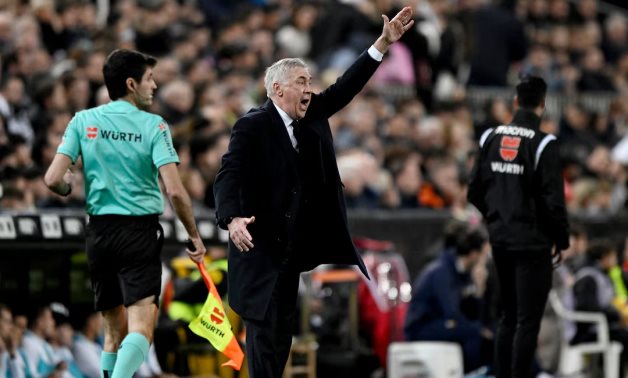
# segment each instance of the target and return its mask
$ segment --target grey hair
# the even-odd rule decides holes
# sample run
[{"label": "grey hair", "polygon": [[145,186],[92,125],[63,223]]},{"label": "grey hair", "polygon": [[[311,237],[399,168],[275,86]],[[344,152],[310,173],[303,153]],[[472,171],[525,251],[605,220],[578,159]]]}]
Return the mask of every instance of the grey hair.
[{"label": "grey hair", "polygon": [[265,73],[264,84],[268,98],[272,97],[275,93],[273,87],[273,83],[285,83],[288,79],[288,75],[291,70],[298,67],[308,68],[307,64],[300,58],[285,58],[276,62],[266,69]]}]

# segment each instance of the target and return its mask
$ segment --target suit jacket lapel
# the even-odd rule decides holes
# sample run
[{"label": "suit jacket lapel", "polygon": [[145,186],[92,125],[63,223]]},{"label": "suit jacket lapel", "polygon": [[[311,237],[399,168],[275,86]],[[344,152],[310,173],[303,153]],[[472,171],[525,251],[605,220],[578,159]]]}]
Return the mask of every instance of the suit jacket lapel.
[{"label": "suit jacket lapel", "polygon": [[268,113],[271,119],[271,128],[275,138],[277,139],[288,161],[294,172],[298,174],[297,158],[296,153],[291,141],[284,123],[277,110],[271,100],[267,100],[263,107]]}]

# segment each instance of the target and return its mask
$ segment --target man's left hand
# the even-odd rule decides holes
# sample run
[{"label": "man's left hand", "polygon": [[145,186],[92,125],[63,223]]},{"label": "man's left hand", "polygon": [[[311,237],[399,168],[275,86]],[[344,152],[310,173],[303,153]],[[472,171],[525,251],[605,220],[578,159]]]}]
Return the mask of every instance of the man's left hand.
[{"label": "man's left hand", "polygon": [[247,252],[254,247],[252,240],[253,240],[252,236],[247,229],[247,226],[255,222],[255,216],[253,216],[248,218],[244,217],[234,217],[228,225],[228,227],[230,238],[235,246],[237,247],[240,252]]},{"label": "man's left hand", "polygon": [[386,15],[382,15],[384,23],[382,33],[374,45],[380,52],[385,53],[390,45],[394,43],[400,39],[402,35],[414,25],[414,20],[412,19],[413,13],[412,8],[406,5],[391,21]]}]

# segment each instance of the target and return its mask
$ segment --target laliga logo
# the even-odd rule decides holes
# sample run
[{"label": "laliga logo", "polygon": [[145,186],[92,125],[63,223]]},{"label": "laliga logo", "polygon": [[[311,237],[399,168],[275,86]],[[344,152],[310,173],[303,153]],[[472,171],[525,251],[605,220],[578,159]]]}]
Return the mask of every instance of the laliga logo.
[{"label": "laliga logo", "polygon": [[210,316],[211,321],[219,325],[223,323],[224,321],[224,317],[225,317],[224,313],[219,310],[218,307],[214,307],[212,314]]},{"label": "laliga logo", "polygon": [[504,161],[513,161],[517,157],[518,153],[518,149],[520,145],[521,139],[520,137],[503,136],[500,145],[500,155]]},{"label": "laliga logo", "polygon": [[86,128],[87,132],[87,138],[90,139],[94,139],[97,137],[98,129],[97,127],[88,127]]}]

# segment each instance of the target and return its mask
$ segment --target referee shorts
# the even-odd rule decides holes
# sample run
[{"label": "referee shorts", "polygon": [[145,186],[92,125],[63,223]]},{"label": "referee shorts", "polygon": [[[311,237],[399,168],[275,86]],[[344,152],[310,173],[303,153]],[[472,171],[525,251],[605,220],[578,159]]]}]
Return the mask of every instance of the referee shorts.
[{"label": "referee shorts", "polygon": [[88,263],[92,286],[95,297],[95,310],[100,311],[108,310],[121,305],[128,306],[142,299],[153,296],[157,305],[161,289],[161,282],[162,266],[160,257],[163,244],[163,230],[159,222],[158,215],[136,216],[110,215],[89,216],[89,221],[86,228],[86,248]]}]

